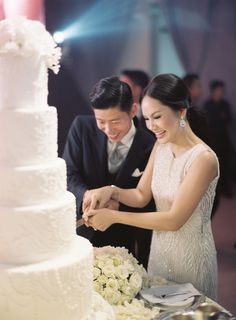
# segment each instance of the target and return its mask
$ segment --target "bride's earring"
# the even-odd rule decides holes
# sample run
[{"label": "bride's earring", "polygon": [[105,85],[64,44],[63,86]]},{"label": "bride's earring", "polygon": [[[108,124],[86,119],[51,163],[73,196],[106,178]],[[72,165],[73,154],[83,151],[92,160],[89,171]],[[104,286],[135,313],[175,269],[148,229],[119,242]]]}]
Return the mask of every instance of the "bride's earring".
[{"label": "bride's earring", "polygon": [[185,122],[184,118],[181,118],[179,121],[179,123],[180,127],[184,128],[186,125],[186,120]]}]

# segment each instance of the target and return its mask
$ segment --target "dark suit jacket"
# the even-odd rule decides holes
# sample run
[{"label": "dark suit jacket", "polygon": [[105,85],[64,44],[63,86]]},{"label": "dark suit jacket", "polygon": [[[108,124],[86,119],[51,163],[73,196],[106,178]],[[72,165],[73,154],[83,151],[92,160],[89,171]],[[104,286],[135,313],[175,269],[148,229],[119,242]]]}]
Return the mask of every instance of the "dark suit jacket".
[{"label": "dark suit jacket", "polygon": [[[145,168],[155,141],[154,137],[145,130],[135,122],[136,128],[136,133],[132,144],[125,160],[115,177],[113,177],[109,174],[108,167],[107,142],[107,137],[102,131],[98,129],[94,116],[77,116],[71,126],[64,151],[63,157],[67,163],[68,190],[72,192],[76,197],[77,211],[77,218],[81,218],[81,206],[84,194],[87,189],[93,189],[113,184],[122,188],[132,188],[136,187],[141,177],[133,177],[132,174],[136,168],[143,172]],[[123,205],[119,206],[121,211],[141,211],[139,212],[155,211],[153,200],[149,205],[141,209],[127,207]],[[86,237],[93,242],[94,229],[83,226],[77,230],[78,234]],[[125,238],[123,231],[129,233],[132,227],[118,225],[121,227],[118,235],[110,231],[109,237],[113,236],[117,238]],[[123,243],[118,241],[109,243],[111,245],[122,245]],[[114,230],[112,225],[108,230],[109,234],[109,229]],[[107,231],[103,232],[104,237]],[[97,230],[95,233],[100,233]]]}]

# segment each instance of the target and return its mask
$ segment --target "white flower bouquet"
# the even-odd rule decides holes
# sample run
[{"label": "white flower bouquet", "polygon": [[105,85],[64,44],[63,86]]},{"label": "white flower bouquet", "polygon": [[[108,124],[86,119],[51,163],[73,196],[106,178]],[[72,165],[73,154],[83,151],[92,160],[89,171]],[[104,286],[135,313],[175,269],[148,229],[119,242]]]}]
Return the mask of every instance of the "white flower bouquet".
[{"label": "white flower bouquet", "polygon": [[94,256],[93,279],[94,289],[106,300],[113,305],[121,305],[127,302],[131,302],[140,290],[142,286],[142,279],[148,276],[145,270],[131,254],[129,254],[127,249],[118,247],[116,248],[108,246],[107,247],[97,248],[94,249]]},{"label": "white flower bouquet", "polygon": [[56,73],[59,71],[59,62],[61,55],[61,50],[56,44],[53,38],[50,34],[45,28],[43,24],[38,21],[29,20],[24,17],[19,16],[11,19],[2,20],[0,23],[0,55],[8,55],[10,54],[28,58],[35,54],[39,57],[45,61],[46,66],[51,69]]}]

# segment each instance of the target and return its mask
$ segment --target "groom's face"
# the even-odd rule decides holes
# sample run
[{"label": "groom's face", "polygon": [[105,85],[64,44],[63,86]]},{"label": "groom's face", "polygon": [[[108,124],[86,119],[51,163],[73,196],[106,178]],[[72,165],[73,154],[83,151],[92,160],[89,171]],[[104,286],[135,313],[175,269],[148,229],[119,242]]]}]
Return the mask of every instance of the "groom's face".
[{"label": "groom's face", "polygon": [[130,113],[125,112],[120,109],[120,107],[113,107],[106,109],[94,109],[94,112],[98,128],[105,133],[108,138],[111,142],[117,142],[121,141],[123,137],[127,134],[130,129],[132,124],[132,120],[135,115],[136,111],[136,105],[134,105],[131,109]]}]

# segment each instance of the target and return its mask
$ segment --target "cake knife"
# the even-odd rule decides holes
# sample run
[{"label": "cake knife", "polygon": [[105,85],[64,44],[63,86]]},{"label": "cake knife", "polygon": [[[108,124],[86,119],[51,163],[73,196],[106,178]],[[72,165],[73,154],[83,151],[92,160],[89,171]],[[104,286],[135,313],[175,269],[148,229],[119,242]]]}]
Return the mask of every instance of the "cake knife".
[{"label": "cake knife", "polygon": [[77,228],[85,224],[85,220],[82,218],[80,219],[78,219],[76,223],[76,228]]}]

